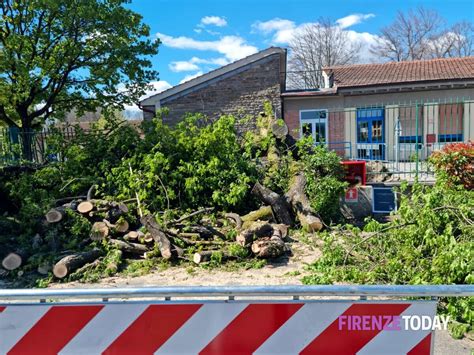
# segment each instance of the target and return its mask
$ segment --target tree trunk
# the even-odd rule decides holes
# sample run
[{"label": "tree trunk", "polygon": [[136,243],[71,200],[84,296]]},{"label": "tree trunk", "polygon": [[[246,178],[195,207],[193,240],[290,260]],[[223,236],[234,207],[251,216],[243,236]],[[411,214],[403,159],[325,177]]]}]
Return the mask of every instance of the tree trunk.
[{"label": "tree trunk", "polygon": [[323,225],[320,219],[316,216],[304,191],[306,180],[302,172],[294,176],[290,184],[290,189],[286,195],[288,199],[291,203],[296,213],[298,219],[303,229],[307,231],[312,232],[318,231],[322,229]]},{"label": "tree trunk", "polygon": [[254,221],[261,220],[269,221],[273,218],[273,214],[271,206],[263,206],[258,209],[259,210],[252,211],[245,215],[241,217],[242,223],[243,221],[242,228],[243,229],[247,229]]},{"label": "tree trunk", "polygon": [[257,182],[253,188],[252,193],[265,203],[271,205],[272,210],[274,215],[278,222],[288,225],[292,225],[293,222],[289,207],[285,198],[281,196]]},{"label": "tree trunk", "polygon": [[245,246],[251,243],[255,239],[261,237],[267,236],[267,237],[271,236],[273,232],[273,228],[271,224],[264,222],[260,221],[256,221],[247,229],[242,232],[236,236],[236,242],[241,245]]},{"label": "tree trunk", "polygon": [[242,220],[239,214],[235,213],[225,213],[225,215],[224,215],[227,219],[232,221],[237,229],[241,229],[242,227]]},{"label": "tree trunk", "polygon": [[282,239],[276,236],[272,236],[270,239],[258,240],[254,242],[251,247],[252,252],[258,257],[267,259],[270,258],[275,258],[280,256],[284,254],[287,249],[285,244]]},{"label": "tree trunk", "polygon": [[111,241],[110,239],[110,244],[116,247],[120,250],[125,253],[138,255],[142,255],[149,250],[145,245],[136,243],[132,243],[119,240],[112,239]]},{"label": "tree trunk", "polygon": [[100,252],[97,248],[89,251],[70,255],[66,256],[56,263],[53,269],[53,274],[58,278],[63,278],[82,266],[95,260],[100,256]]},{"label": "tree trunk", "polygon": [[151,215],[147,215],[141,218],[141,222],[146,228],[159,247],[161,255],[164,259],[172,259],[171,243],[165,233],[163,232],[153,216]]},{"label": "tree trunk", "polygon": [[21,130],[20,136],[22,149],[22,158],[30,162],[33,162],[34,158],[33,145],[33,138],[34,132],[33,130],[27,122],[27,118],[23,123]]}]

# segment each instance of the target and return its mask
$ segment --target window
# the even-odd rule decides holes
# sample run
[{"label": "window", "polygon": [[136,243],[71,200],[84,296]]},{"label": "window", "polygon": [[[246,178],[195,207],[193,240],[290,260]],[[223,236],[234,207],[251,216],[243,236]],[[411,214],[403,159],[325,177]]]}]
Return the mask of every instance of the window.
[{"label": "window", "polygon": [[316,144],[319,143],[323,143],[327,142],[327,122],[328,110],[301,110],[300,113],[300,128],[301,136],[311,136]]},{"label": "window", "polygon": [[418,109],[418,116],[417,113],[417,106],[403,107],[399,107],[399,124],[398,129],[400,130],[399,134],[399,143],[422,143],[423,135],[423,106],[419,104]]},{"label": "window", "polygon": [[441,142],[456,142],[463,141],[463,104],[439,104],[438,141]]},{"label": "window", "polygon": [[378,160],[383,160],[385,156],[384,133],[384,108],[359,108],[357,111],[357,156],[359,159]]}]

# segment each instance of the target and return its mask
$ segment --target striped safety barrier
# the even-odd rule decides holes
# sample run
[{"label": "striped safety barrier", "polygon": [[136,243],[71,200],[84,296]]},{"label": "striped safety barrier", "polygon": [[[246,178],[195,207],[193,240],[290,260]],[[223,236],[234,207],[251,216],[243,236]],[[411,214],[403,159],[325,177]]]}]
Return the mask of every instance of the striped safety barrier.
[{"label": "striped safety barrier", "polygon": [[213,300],[204,302],[187,301],[141,302],[137,301],[63,304],[48,303],[32,304],[4,304],[0,306],[0,354],[7,354],[217,354],[338,354],[394,354],[427,355],[432,352],[432,329],[407,329],[401,320],[414,315],[433,318],[436,313],[436,301],[314,301],[310,300],[278,301],[223,301]]}]

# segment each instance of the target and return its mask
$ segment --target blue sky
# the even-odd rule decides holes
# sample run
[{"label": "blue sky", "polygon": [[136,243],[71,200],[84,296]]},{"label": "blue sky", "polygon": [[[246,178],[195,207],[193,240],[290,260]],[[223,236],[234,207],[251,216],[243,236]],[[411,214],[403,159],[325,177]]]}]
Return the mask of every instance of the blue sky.
[{"label": "blue sky", "polygon": [[361,63],[373,61],[367,49],[379,33],[379,29],[393,20],[398,10],[404,10],[422,5],[427,8],[437,10],[450,24],[462,20],[474,21],[474,0],[447,0],[418,1],[404,0],[393,1],[385,0],[352,1],[344,0],[323,1],[299,0],[252,0],[224,0],[218,1],[194,0],[133,0],[129,7],[143,16],[144,20],[151,28],[151,36],[158,36],[162,41],[159,52],[153,59],[154,69],[159,71],[160,82],[154,83],[156,90],[160,91],[188,79],[273,45],[285,47],[292,34],[302,25],[306,23],[316,22],[319,17],[329,17],[335,21],[349,33],[349,37],[364,43],[365,47],[360,59]]}]

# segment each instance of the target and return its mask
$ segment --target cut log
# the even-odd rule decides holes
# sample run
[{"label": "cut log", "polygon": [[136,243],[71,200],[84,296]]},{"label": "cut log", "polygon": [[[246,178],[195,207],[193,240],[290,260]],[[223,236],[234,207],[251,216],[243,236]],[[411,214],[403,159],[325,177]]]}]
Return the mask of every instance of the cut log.
[{"label": "cut log", "polygon": [[77,206],[77,210],[79,213],[86,214],[90,212],[94,209],[94,204],[90,201],[84,201],[78,204],[80,205]]},{"label": "cut log", "polygon": [[47,212],[45,216],[46,217],[46,221],[51,224],[59,222],[63,219],[64,215],[64,209],[60,208],[53,208]]},{"label": "cut log", "polygon": [[142,255],[149,250],[145,245],[141,244],[128,242],[120,240],[112,239],[111,241],[110,239],[110,244],[125,253],[138,255]]},{"label": "cut log", "polygon": [[92,250],[75,254],[73,254],[63,257],[60,261],[56,263],[53,269],[53,273],[56,277],[61,279],[65,277],[74,271],[86,264],[92,262],[98,258],[101,253],[97,248]]},{"label": "cut log", "polygon": [[[114,275],[118,271],[121,261],[122,255],[122,251],[118,250],[117,253],[114,258],[114,261],[110,261],[107,265],[104,271],[104,274],[107,275]],[[116,260],[119,260],[117,264]]]},{"label": "cut log", "polygon": [[123,238],[124,240],[134,242],[132,241],[137,241],[139,236],[137,231],[131,231],[129,232],[123,236]]},{"label": "cut log", "polygon": [[[146,244],[149,244],[153,242],[154,241],[152,237],[149,233],[144,234],[141,232],[137,232],[139,233],[138,238],[143,238],[143,242]],[[139,235],[141,234],[142,236]]]},{"label": "cut log", "polygon": [[15,270],[16,269],[20,267],[26,260],[27,256],[25,252],[21,251],[17,251],[15,252],[11,252],[9,253],[3,258],[2,263],[3,268],[9,271]]},{"label": "cut log", "polygon": [[222,258],[221,260],[224,261],[230,258],[231,257],[227,254],[220,251],[202,251],[200,252],[196,252],[193,257],[193,262],[197,264],[208,262],[211,260],[213,254],[215,254],[219,253]]},{"label": "cut log", "polygon": [[102,258],[98,258],[92,262],[86,264],[74,271],[74,273],[70,276],[74,278],[75,278],[76,275],[80,277],[81,276],[85,273],[95,269],[96,268],[100,265],[101,261]]},{"label": "cut log", "polygon": [[156,221],[153,215],[147,215],[141,218],[141,222],[146,228],[159,247],[161,255],[164,259],[171,259],[173,255],[171,249],[171,243],[166,235]]},{"label": "cut log", "polygon": [[281,196],[257,182],[254,186],[252,190],[252,194],[256,196],[263,202],[267,204],[271,205],[272,210],[277,222],[288,225],[292,225],[293,221],[288,204],[285,198]]},{"label": "cut log", "polygon": [[232,221],[237,229],[241,229],[242,225],[242,220],[239,214],[235,213],[227,213],[223,215],[227,218],[227,219]]},{"label": "cut log", "polygon": [[281,120],[274,120],[271,124],[271,130],[274,136],[279,139],[283,139],[288,135],[289,131],[288,127],[284,121],[280,119]]},{"label": "cut log", "polygon": [[129,222],[123,219],[121,220],[119,220],[115,225],[115,230],[120,233],[124,233],[128,231],[129,229]]},{"label": "cut log", "polygon": [[273,214],[272,211],[271,206],[262,206],[257,210],[250,212],[247,214],[241,217],[242,221],[244,222],[260,220],[269,220],[273,218]]},{"label": "cut log", "polygon": [[129,223],[125,220],[119,220],[116,224],[112,224],[111,222],[106,219],[103,220],[103,221],[107,226],[107,227],[115,232],[120,233],[126,233],[129,229]]},{"label": "cut log", "polygon": [[303,173],[297,173],[292,179],[290,183],[290,189],[286,195],[292,206],[303,229],[310,232],[320,231],[323,227],[321,219],[316,216],[304,191],[306,180]]},{"label": "cut log", "polygon": [[257,210],[250,212],[247,214],[241,217],[241,219],[243,223],[242,227],[243,229],[247,229],[254,221],[261,220],[269,221],[273,218],[273,214],[271,206],[262,206]]},{"label": "cut log", "polygon": [[251,250],[257,257],[266,259],[278,257],[282,255],[287,251],[287,247],[280,237],[273,236],[268,239],[258,240],[252,243]]},{"label": "cut log", "polygon": [[109,228],[105,222],[95,222],[92,227],[91,233],[90,236],[91,240],[97,241],[105,239],[109,234]]},{"label": "cut log", "polygon": [[271,224],[264,222],[260,221],[256,221],[247,229],[243,231],[236,236],[236,242],[243,246],[249,245],[254,240],[260,237],[270,237],[273,233],[273,228]]}]

